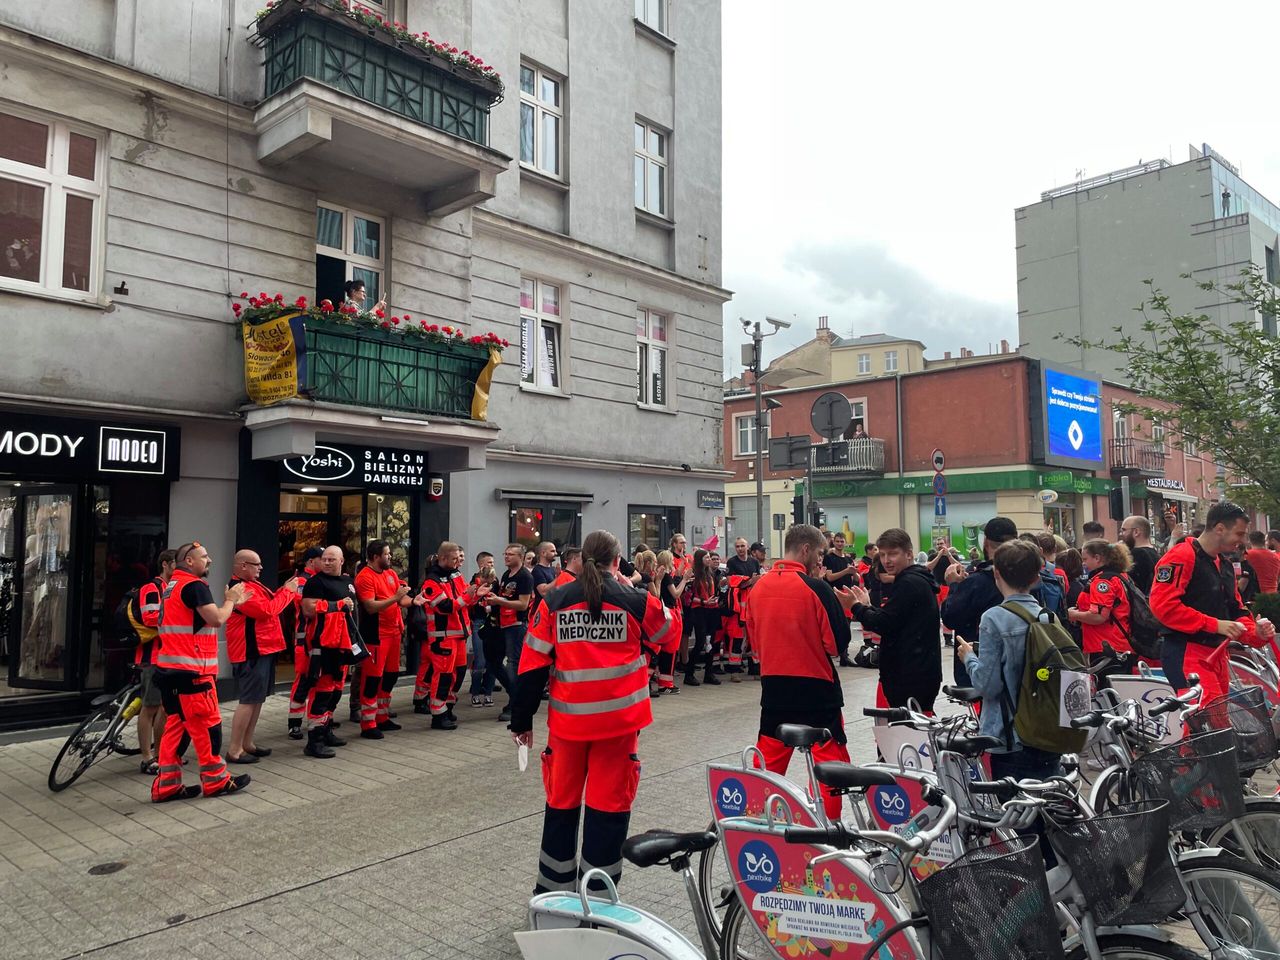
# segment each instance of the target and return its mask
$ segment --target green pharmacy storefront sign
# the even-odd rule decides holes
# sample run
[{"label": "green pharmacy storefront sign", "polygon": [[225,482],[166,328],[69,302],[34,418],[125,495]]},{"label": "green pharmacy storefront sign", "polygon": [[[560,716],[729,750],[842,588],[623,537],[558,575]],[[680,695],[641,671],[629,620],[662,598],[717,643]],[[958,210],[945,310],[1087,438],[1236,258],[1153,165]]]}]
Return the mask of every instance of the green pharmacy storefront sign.
[{"label": "green pharmacy storefront sign", "polygon": [[[1017,469],[979,473],[947,473],[947,494],[1009,490],[1032,490],[1051,489],[1061,493],[1074,493],[1084,495],[1107,495],[1114,485],[1111,480],[1063,469],[1046,470]],[[875,496],[932,495],[932,475],[892,477],[873,480],[815,481],[813,493],[818,500],[846,499]]]}]

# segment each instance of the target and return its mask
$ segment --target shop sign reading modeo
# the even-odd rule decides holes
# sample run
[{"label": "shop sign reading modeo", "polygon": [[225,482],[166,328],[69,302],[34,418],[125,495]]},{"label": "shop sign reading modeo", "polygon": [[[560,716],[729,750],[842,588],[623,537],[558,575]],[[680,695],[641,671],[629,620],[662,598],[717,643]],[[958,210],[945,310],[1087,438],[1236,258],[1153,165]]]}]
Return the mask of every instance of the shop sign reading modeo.
[{"label": "shop sign reading modeo", "polygon": [[0,473],[43,479],[87,480],[100,479],[102,474],[122,474],[177,478],[178,428],[16,414],[0,413]]},{"label": "shop sign reading modeo", "polygon": [[282,479],[295,482],[299,479],[315,483],[334,484],[356,487],[385,487],[422,489],[427,486],[427,452],[387,448],[316,444],[313,454],[286,458],[282,463]]}]

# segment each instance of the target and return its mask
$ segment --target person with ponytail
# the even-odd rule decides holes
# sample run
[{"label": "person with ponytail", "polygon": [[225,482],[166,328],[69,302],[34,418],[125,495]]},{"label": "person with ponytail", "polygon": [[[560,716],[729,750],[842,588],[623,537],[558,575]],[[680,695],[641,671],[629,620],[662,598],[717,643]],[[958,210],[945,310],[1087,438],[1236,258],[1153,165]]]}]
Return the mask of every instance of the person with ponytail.
[{"label": "person with ponytail", "polygon": [[[601,530],[589,533],[582,546],[582,570],[576,580],[548,594],[533,615],[520,659],[509,728],[517,745],[533,745],[533,719],[539,707],[544,687],[549,682],[547,743],[541,757],[546,804],[535,892],[575,890],[582,875],[597,867],[617,882],[621,873],[622,851],[640,775],[638,732],[652,722],[645,647],[660,651],[679,630],[678,622],[655,594],[632,587],[619,573],[620,545],[611,533]],[[577,841],[581,819],[583,840]]]},{"label": "person with ponytail", "polygon": [[691,580],[686,590],[690,595],[688,609],[692,625],[692,641],[685,670],[684,683],[687,687],[701,685],[694,673],[700,664],[703,669],[703,684],[718,685],[722,682],[713,674],[713,665],[717,652],[716,636],[720,627],[720,610],[715,580],[708,558],[708,551],[699,549],[694,552],[691,570]]},{"label": "person with ponytail", "polygon": [[1122,577],[1132,567],[1132,559],[1124,543],[1111,543],[1103,539],[1092,539],[1083,544],[1081,556],[1088,579],[1087,589],[1080,594],[1075,606],[1067,611],[1069,620],[1080,625],[1083,650],[1091,665],[1112,657],[1104,651],[1107,644],[1116,655],[1115,663],[1103,670],[1100,676],[1132,672],[1133,652],[1129,639],[1131,634],[1130,605]]}]

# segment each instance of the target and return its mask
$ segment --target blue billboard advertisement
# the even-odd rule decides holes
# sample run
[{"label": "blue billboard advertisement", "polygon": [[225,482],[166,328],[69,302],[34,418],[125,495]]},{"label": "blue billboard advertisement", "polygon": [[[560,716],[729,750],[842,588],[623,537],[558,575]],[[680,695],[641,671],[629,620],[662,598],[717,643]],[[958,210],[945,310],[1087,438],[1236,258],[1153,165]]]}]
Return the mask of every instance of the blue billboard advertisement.
[{"label": "blue billboard advertisement", "polygon": [[1043,403],[1045,430],[1045,460],[1049,463],[1090,466],[1103,462],[1103,441],[1101,385],[1099,380],[1043,365]]}]

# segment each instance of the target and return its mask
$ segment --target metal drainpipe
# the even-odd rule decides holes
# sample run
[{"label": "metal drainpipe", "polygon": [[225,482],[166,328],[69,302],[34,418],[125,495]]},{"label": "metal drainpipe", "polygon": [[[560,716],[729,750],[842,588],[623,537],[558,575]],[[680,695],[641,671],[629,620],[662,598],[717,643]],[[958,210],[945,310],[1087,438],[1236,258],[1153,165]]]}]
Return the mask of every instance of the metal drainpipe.
[{"label": "metal drainpipe", "polygon": [[[897,451],[896,458],[898,462],[898,475],[900,480],[904,477],[903,460],[903,428],[902,405],[902,379],[900,373],[895,378],[895,413],[897,432]],[[898,496],[899,504],[899,526],[905,530],[905,503],[901,488]]]}]

